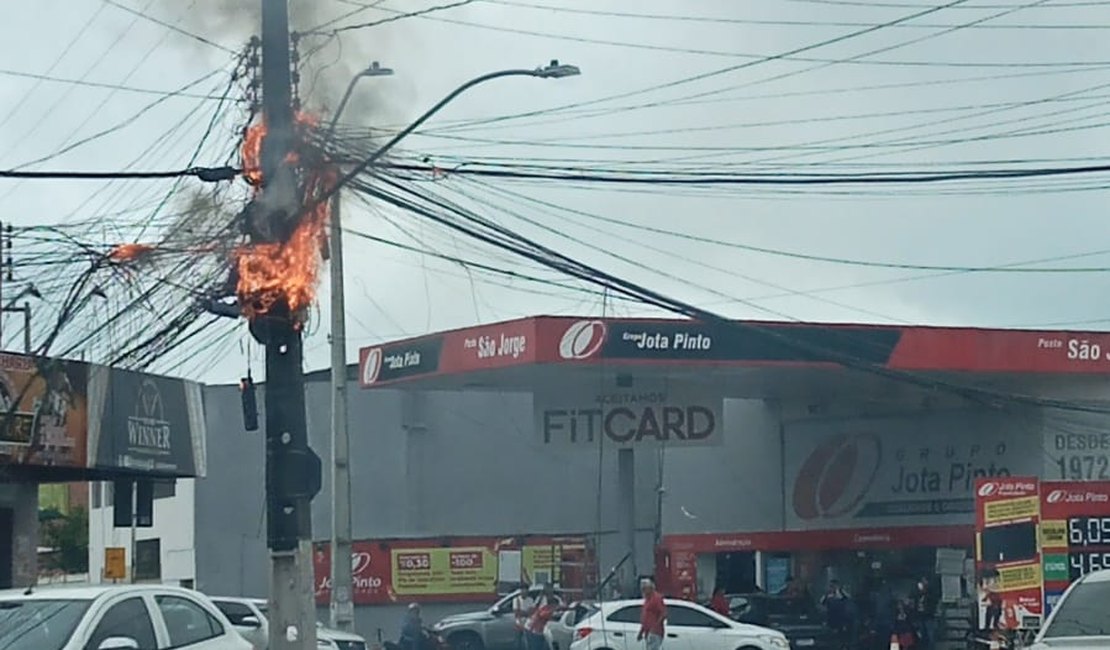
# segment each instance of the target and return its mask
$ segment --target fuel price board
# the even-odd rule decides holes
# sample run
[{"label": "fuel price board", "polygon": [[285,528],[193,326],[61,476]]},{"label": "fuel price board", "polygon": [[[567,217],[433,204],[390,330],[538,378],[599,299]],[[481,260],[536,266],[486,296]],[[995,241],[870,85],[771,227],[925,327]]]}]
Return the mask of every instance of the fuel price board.
[{"label": "fuel price board", "polygon": [[1110,568],[1110,482],[1045,482],[1041,484],[1041,544],[1043,553],[1046,608],[1050,610],[1070,584],[1087,573]]}]

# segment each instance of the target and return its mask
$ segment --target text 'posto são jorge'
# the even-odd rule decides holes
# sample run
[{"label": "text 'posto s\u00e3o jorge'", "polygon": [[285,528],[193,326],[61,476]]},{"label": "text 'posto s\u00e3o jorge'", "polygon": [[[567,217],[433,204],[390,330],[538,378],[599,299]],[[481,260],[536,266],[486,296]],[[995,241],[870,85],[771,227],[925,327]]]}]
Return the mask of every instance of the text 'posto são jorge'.
[{"label": "text 'posto s\u00e3o jorge'", "polygon": [[655,405],[621,406],[607,408],[563,409],[547,409],[542,412],[541,424],[544,444],[555,442],[588,443],[596,441],[600,432],[612,442],[620,444],[657,441],[663,442],[699,441],[708,439],[714,434],[717,425],[716,416],[712,409],[698,405],[682,406],[653,404]]}]

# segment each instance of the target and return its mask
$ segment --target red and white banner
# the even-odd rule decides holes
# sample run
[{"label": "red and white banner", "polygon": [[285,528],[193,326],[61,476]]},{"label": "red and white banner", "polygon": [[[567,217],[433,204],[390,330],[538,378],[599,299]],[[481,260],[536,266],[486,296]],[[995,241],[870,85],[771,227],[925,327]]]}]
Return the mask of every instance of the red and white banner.
[{"label": "red and white banner", "polygon": [[1039,536],[1040,518],[1040,502],[1039,479],[1035,477],[978,478],[975,485],[976,535],[976,555],[978,579],[979,628],[986,630],[1034,629],[1039,627],[1044,614],[1043,579]]},{"label": "red and white banner", "polygon": [[739,321],[730,325],[713,325],[684,320],[536,317],[444,332],[360,349],[360,383],[364,389],[405,380],[534,364],[618,362],[624,364],[645,364],[769,366],[837,366],[837,360],[847,358],[891,369],[924,371],[1110,374],[1110,334],[914,327],[780,323]]}]

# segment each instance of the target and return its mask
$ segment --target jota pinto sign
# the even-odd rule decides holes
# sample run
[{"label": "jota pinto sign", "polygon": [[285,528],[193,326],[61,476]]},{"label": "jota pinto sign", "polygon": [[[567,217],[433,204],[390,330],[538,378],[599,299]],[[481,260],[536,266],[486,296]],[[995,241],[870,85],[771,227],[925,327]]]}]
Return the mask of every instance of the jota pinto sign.
[{"label": "jota pinto sign", "polygon": [[979,625],[980,629],[1030,629],[1039,627],[1044,612],[1042,566],[1039,540],[1040,508],[1039,482],[1036,477],[978,478],[975,483],[976,543]]},{"label": "jota pinto sign", "polygon": [[[585,540],[580,538],[555,540],[529,538],[519,545],[514,538],[462,538],[447,540],[442,539],[359,541],[354,543],[352,552],[353,600],[358,606],[416,601],[451,601],[462,602],[486,600],[496,595],[498,568],[498,550],[521,549],[525,575],[547,574],[567,588],[580,577],[569,572],[563,576],[553,560],[556,554],[564,558],[573,555],[578,565],[587,551]],[[318,604],[326,604],[331,594],[330,551],[328,544],[318,544],[314,552],[315,593]]]},{"label": "jota pinto sign", "polygon": [[1041,482],[1041,539],[1043,558],[1046,614],[1048,614],[1070,584],[1085,574],[1102,569],[1110,569],[1110,482]]}]

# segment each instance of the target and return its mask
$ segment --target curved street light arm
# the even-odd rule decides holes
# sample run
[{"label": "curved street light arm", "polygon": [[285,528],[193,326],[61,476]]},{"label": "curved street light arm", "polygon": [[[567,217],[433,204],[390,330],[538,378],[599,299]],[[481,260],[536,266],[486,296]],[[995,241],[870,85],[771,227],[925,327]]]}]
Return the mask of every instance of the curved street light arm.
[{"label": "curved street light arm", "polygon": [[372,165],[405,138],[457,97],[471,88],[482,83],[502,77],[519,76],[546,77],[543,67],[536,69],[510,69],[489,73],[475,78],[463,84],[447,95],[418,118],[398,133],[385,144],[339,179],[326,194],[318,200],[326,201],[336,192]]}]

